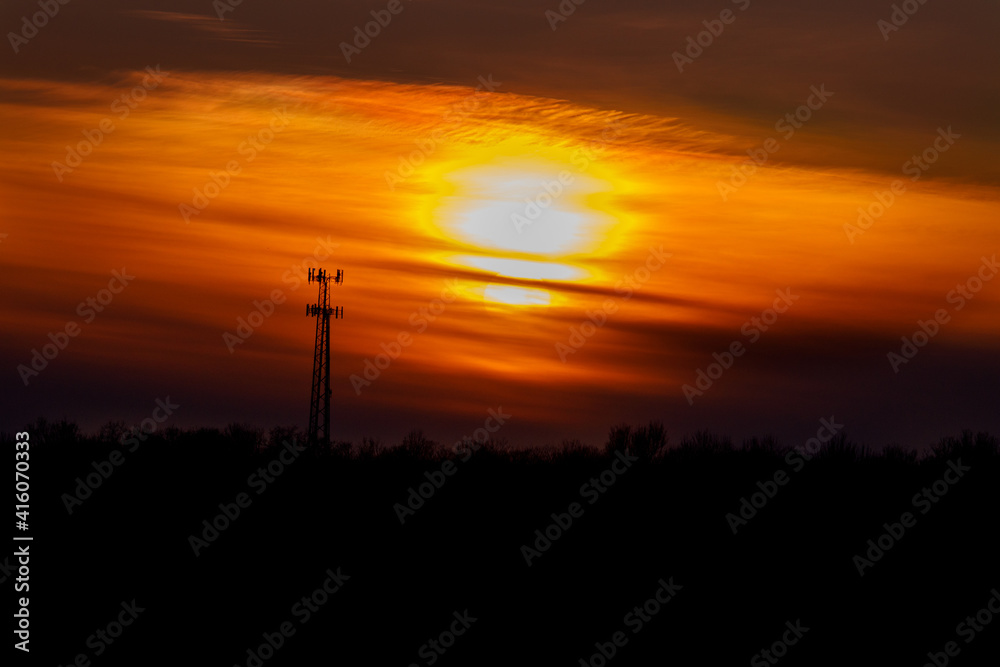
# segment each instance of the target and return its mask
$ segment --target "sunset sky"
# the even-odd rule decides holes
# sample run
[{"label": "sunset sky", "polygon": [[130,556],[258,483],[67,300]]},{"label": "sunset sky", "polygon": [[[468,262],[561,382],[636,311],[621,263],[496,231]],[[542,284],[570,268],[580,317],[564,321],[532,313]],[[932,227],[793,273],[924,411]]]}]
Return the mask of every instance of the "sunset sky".
[{"label": "sunset sky", "polygon": [[[598,445],[611,424],[662,419],[673,438],[704,428],[734,436],[773,434],[794,445],[815,434],[821,418],[835,417],[851,437],[868,442],[922,445],[966,427],[1000,433],[1000,269],[997,3],[929,0],[896,27],[891,3],[735,0],[675,3],[589,0],[564,17],[557,1],[240,2],[71,1],[44,17],[38,3],[15,0],[0,7],[0,242],[2,430],[18,429],[37,416],[70,418],[91,431],[112,418],[138,423],[169,395],[175,426],[307,423],[315,321],[304,314],[317,289],[304,281],[308,267],[345,270],[345,282],[332,292],[345,317],[332,323],[333,437],[346,440],[372,434],[394,442],[413,426],[449,443],[481,426],[491,407],[512,415],[498,435],[526,445],[576,437]],[[695,382],[735,345],[743,351],[708,385]],[[406,340],[377,376],[365,363]],[[43,369],[34,350],[65,343]],[[901,339],[920,331],[926,324],[911,359]],[[260,322],[244,341],[238,318]]]}]

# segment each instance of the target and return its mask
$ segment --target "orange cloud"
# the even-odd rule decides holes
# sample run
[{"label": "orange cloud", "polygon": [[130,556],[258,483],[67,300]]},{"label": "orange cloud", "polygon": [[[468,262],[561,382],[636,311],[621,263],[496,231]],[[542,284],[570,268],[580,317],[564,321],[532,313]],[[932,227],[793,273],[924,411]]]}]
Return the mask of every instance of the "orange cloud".
[{"label": "orange cloud", "polygon": [[[4,136],[0,141],[0,193],[3,203],[6,318],[19,324],[2,347],[9,372],[76,314],[76,304],[99,290],[115,268],[134,270],[136,281],[89,325],[52,367],[102,367],[110,376],[163,375],[238,399],[242,394],[262,401],[282,387],[276,414],[293,414],[307,400],[313,321],[304,319],[303,305],[316,298],[303,276],[313,266],[345,269],[346,283],[333,294],[347,316],[334,324],[335,385],[342,418],[395,407],[476,415],[492,395],[507,397],[535,420],[577,419],[609,392],[679,402],[683,385],[773,300],[776,289],[790,288],[802,297],[767,336],[798,349],[841,331],[845,347],[860,338],[893,341],[943,304],[949,290],[998,249],[996,189],[958,181],[861,170],[834,137],[824,138],[831,159],[821,167],[774,163],[761,166],[724,202],[718,188],[746,158],[733,149],[733,136],[712,134],[673,118],[600,110],[565,101],[455,86],[397,84],[320,77],[172,72],[123,117],[111,107],[145,76],[137,71],[115,85],[2,80]],[[947,339],[995,347],[1000,289],[990,286],[948,328]],[[896,178],[907,186],[854,243],[845,230]],[[227,347],[222,337],[277,293],[283,300],[241,344]],[[413,339],[368,386],[351,382],[403,332]],[[714,394],[731,402],[751,398],[759,390],[743,376]],[[558,392],[579,394],[583,402],[562,416],[552,412]],[[81,161],[59,180],[54,166],[76,151]],[[803,375],[799,385],[810,388],[820,380]],[[445,303],[441,293],[451,285],[456,297]],[[959,158],[961,143],[940,162]],[[580,327],[600,320],[588,336]],[[650,253],[670,256],[649,264]]]}]

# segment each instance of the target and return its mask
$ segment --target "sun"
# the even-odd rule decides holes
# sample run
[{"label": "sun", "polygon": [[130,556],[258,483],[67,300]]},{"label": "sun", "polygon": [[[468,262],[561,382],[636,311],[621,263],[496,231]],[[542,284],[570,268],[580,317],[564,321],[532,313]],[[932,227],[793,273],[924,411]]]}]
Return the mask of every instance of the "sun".
[{"label": "sun", "polygon": [[440,213],[446,224],[462,239],[495,251],[538,257],[556,257],[586,251],[588,244],[609,221],[587,209],[585,198],[589,194],[610,190],[610,184],[584,174],[576,174],[557,163],[544,163],[539,161],[505,160],[501,162],[472,167],[450,174],[449,178],[457,187],[458,193],[442,200]]},{"label": "sun", "polygon": [[[445,263],[492,274],[490,283],[482,285],[482,296],[487,302],[527,306],[550,305],[555,301],[545,287],[526,287],[522,281],[574,282],[597,278],[598,271],[587,262],[607,253],[617,242],[622,220],[609,205],[618,189],[610,172],[591,161],[578,161],[570,148],[539,149],[536,144],[532,151],[512,152],[509,148],[438,166],[433,172],[437,188],[427,224],[434,234],[463,251],[439,257]],[[512,278],[517,284],[504,284],[496,279]]]}]

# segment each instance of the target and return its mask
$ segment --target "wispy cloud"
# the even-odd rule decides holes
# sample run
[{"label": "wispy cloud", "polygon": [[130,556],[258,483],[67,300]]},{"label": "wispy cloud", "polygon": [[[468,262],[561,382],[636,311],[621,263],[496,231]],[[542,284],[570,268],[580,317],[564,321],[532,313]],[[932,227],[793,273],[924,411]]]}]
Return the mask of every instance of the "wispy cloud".
[{"label": "wispy cloud", "polygon": [[181,24],[207,34],[216,39],[227,41],[258,44],[278,44],[278,41],[268,36],[268,31],[252,28],[230,18],[221,22],[218,17],[203,15],[154,10],[124,10],[123,14],[147,20]]}]

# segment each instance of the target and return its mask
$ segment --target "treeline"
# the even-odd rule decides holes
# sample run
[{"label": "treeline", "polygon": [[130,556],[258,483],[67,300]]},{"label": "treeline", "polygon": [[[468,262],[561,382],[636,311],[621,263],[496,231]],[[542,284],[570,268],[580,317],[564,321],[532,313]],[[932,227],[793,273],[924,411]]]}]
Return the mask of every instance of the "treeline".
[{"label": "treeline", "polygon": [[[839,432],[821,441],[782,443],[770,438],[730,439],[703,431],[672,442],[663,423],[615,424],[596,447],[575,440],[524,449],[501,440],[436,443],[417,430],[390,445],[371,438],[298,451],[305,434],[295,427],[160,428],[146,435],[115,421],[88,435],[66,420],[28,424],[31,441],[31,528],[45,538],[32,544],[32,624],[60,630],[38,646],[52,664],[70,664],[80,653],[95,657],[87,638],[117,618],[123,601],[149,610],[100,656],[100,665],[145,663],[152,645],[170,665],[190,661],[191,645],[198,648],[198,663],[273,667],[328,662],[387,665],[433,664],[420,649],[449,629],[458,612],[479,619],[437,665],[554,664],[568,665],[745,664],[783,637],[789,623],[811,628],[780,665],[920,665],[957,636],[956,623],[980,611],[997,585],[994,529],[1000,510],[1000,442],[989,434],[966,431],[929,445],[872,450]],[[961,665],[995,664],[1000,634],[989,628],[971,646],[962,645]],[[323,584],[332,571],[350,576],[342,590],[321,599],[306,626],[295,606]],[[682,588],[660,609],[662,581]],[[290,623],[296,634],[266,643]],[[648,615],[639,634],[633,622],[640,610]]]},{"label": "treeline", "polygon": [[[623,451],[641,461],[665,464],[698,461],[730,462],[809,461],[814,459],[828,462],[887,464],[907,466],[960,456],[982,460],[1000,457],[1000,439],[988,433],[966,430],[930,444],[892,445],[878,449],[853,440],[841,431],[818,446],[786,445],[771,437],[748,437],[737,445],[728,437],[703,430],[671,443],[665,426],[659,420],[638,426],[622,423],[612,426],[600,448],[585,444],[578,439],[567,439],[556,445],[514,446],[507,439],[494,437],[482,442],[468,438],[450,445],[434,441],[418,429],[411,430],[399,443],[387,443],[379,438],[363,437],[360,442],[335,441],[326,447],[308,446],[306,434],[299,426],[277,426],[269,429],[245,423],[231,423],[223,428],[206,427],[187,429],[171,426],[146,433],[121,421],[109,421],[93,433],[84,433],[73,421],[37,419],[25,427],[33,445],[78,449],[123,447],[130,450],[146,445],[176,449],[196,448],[200,453],[241,457],[264,454],[286,442],[305,447],[309,456],[327,459],[359,460],[436,461],[471,458],[517,463],[598,462]],[[0,433],[0,440],[13,441],[13,433]]]}]

